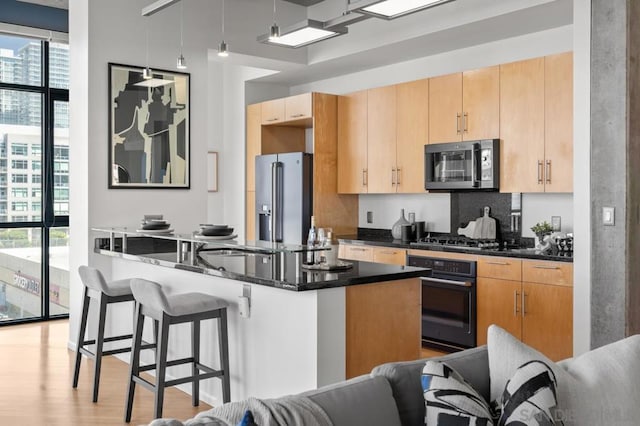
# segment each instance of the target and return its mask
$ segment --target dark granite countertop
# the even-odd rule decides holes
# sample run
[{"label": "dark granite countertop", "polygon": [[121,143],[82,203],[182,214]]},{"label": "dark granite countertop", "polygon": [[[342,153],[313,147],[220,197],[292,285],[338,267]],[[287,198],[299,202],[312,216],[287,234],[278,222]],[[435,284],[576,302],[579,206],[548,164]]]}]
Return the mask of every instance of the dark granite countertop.
[{"label": "dark granite countertop", "polygon": [[295,291],[314,290],[405,279],[431,275],[430,269],[356,261],[348,261],[353,265],[350,269],[338,271],[307,270],[299,265],[299,257],[294,253],[282,253],[270,254],[263,252],[248,255],[228,256],[218,254],[214,251],[200,250],[192,265],[189,259],[178,263],[175,243],[147,237],[129,237],[127,241],[127,252],[122,254],[121,241],[116,241],[114,252],[109,249],[109,240],[104,238],[96,238],[95,252],[104,255],[215,276],[255,284],[263,285]]},{"label": "dark granite countertop", "polygon": [[445,247],[438,245],[433,245],[428,247],[422,246],[413,246],[409,243],[394,239],[389,235],[345,235],[337,237],[340,243],[390,247],[405,249],[426,250],[446,252],[465,253],[474,255],[491,256],[507,257],[536,260],[543,260],[573,263],[572,257],[554,255],[542,253],[532,248],[514,248],[495,250],[484,250],[472,249],[461,247]]}]

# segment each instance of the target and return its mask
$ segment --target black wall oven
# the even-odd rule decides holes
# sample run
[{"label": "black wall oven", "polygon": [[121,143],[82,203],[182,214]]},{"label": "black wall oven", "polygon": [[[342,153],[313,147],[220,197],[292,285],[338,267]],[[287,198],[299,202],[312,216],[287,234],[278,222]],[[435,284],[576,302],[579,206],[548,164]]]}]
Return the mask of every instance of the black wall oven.
[{"label": "black wall oven", "polygon": [[432,277],[421,277],[422,285],[422,340],[425,345],[448,351],[460,350],[476,346],[476,311],[477,307],[476,296],[476,261],[435,258],[409,255],[406,262],[410,266],[432,268]]}]

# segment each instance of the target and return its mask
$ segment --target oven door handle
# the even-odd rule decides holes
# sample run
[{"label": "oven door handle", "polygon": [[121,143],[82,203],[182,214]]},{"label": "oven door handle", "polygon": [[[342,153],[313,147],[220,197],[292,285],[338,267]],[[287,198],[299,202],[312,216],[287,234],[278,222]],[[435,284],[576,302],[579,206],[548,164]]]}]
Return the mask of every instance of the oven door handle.
[{"label": "oven door handle", "polygon": [[453,285],[463,287],[472,287],[472,282],[468,281],[459,281],[443,279],[428,277],[420,277],[420,280],[424,282],[424,281],[428,281],[443,284]]}]

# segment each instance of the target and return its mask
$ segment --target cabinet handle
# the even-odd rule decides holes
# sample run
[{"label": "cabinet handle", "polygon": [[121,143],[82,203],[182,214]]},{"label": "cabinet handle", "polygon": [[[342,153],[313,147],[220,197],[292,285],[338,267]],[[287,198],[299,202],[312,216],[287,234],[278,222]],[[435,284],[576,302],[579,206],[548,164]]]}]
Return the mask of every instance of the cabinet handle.
[{"label": "cabinet handle", "polygon": [[551,184],[551,160],[546,160],[545,169],[546,182],[547,184]]},{"label": "cabinet handle", "polygon": [[460,113],[456,113],[456,134],[460,134],[461,133],[460,128],[460,121],[461,115]]},{"label": "cabinet handle", "polygon": [[526,309],[526,301],[527,295],[525,291],[523,291],[522,294],[522,317],[525,317],[527,312]]},{"label": "cabinet handle", "polygon": [[271,122],[279,120],[278,119],[278,117],[274,117],[276,118],[270,118],[265,121]]},{"label": "cabinet handle", "polygon": [[401,170],[402,169],[398,168],[396,170],[396,184],[399,185],[401,184],[400,179],[400,174]]},{"label": "cabinet handle", "polygon": [[518,303],[519,293],[516,289],[514,292],[514,316],[516,316],[517,318],[519,311],[517,305]]},{"label": "cabinet handle", "polygon": [[539,265],[534,265],[533,268],[538,269],[552,270],[556,270],[561,269],[557,266],[553,266]]},{"label": "cabinet handle", "polygon": [[292,118],[297,118],[302,117],[306,114],[302,114],[301,113],[297,114],[293,114],[289,116]]},{"label": "cabinet handle", "polygon": [[396,179],[395,175],[396,173],[396,169],[394,168],[392,168],[391,178],[392,184],[392,186],[395,186],[396,184]]},{"label": "cabinet handle", "polygon": [[488,264],[495,265],[506,266],[510,264],[507,262],[488,261],[487,261],[486,263]]},{"label": "cabinet handle", "polygon": [[538,159],[537,167],[537,171],[538,175],[537,176],[538,184],[543,184],[543,179],[542,175],[543,171],[543,162],[539,160]]},{"label": "cabinet handle", "polygon": [[378,253],[391,255],[395,255],[399,252],[393,251],[387,251],[381,250],[383,251],[378,251],[380,252]]},{"label": "cabinet handle", "polygon": [[363,186],[367,186],[368,182],[368,178],[367,174],[368,174],[367,170],[363,168],[362,173],[362,184]]},{"label": "cabinet handle", "polygon": [[466,113],[463,113],[463,132],[466,133],[468,132],[467,123],[468,125],[468,113],[464,112]]},{"label": "cabinet handle", "polygon": [[368,250],[365,248],[361,248],[352,247],[349,249],[353,251],[357,251],[364,252]]}]

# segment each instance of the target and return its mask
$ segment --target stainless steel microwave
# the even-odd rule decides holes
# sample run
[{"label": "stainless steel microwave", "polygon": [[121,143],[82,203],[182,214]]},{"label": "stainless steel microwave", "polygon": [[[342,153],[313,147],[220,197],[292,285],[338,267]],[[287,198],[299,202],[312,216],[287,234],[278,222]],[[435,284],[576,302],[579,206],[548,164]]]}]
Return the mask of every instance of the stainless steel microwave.
[{"label": "stainless steel microwave", "polygon": [[500,139],[489,139],[472,141],[432,144],[425,145],[425,189],[430,190],[498,190],[500,178],[499,172],[500,164]]}]

